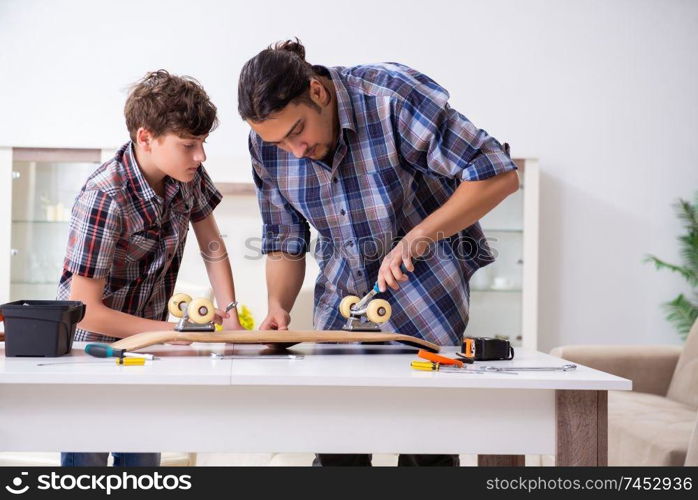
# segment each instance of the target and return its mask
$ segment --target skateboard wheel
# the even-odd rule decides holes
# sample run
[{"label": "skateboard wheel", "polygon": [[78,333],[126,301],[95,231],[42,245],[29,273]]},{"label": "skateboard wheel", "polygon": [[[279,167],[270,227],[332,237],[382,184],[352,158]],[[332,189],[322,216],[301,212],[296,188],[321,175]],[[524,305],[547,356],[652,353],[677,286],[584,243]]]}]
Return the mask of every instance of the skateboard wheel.
[{"label": "skateboard wheel", "polygon": [[189,295],[182,293],[178,293],[173,295],[168,302],[168,309],[169,313],[178,318],[182,318],[184,315],[184,309],[182,306],[190,303],[192,299]]},{"label": "skateboard wheel", "polygon": [[369,302],[366,312],[366,316],[369,321],[379,324],[387,322],[391,316],[392,310],[389,302],[383,299],[376,299]]},{"label": "skateboard wheel", "polygon": [[345,296],[341,301],[339,307],[339,311],[342,316],[346,319],[351,318],[351,308],[360,301],[360,298],[356,296]]},{"label": "skateboard wheel", "polygon": [[190,302],[188,306],[188,316],[191,321],[198,324],[205,324],[211,322],[214,318],[215,314],[215,310],[211,301],[204,298],[197,298]]}]

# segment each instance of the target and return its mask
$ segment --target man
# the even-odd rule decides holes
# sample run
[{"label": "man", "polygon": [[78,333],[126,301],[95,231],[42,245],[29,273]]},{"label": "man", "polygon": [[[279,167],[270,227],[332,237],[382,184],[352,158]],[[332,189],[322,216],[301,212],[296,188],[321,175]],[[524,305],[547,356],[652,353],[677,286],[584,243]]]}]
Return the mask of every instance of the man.
[{"label": "man", "polygon": [[[364,296],[377,280],[394,312],[385,328],[447,346],[460,343],[468,321],[469,277],[479,268],[494,260],[477,221],[519,187],[516,167],[501,144],[448,105],[448,92],[422,73],[396,63],[359,66],[349,68],[314,66],[305,61],[305,48],[296,39],[267,48],[246,63],[241,72],[238,91],[239,112],[252,128],[249,145],[264,227],[262,250],[268,256],[266,267],[270,311],[259,329],[288,329],[289,313],[302,285],[309,242],[309,223],[317,229],[320,238],[315,252],[321,272],[316,281],[314,323],[316,329],[339,329],[345,321],[338,311],[339,302],[346,295]],[[458,465],[457,456],[400,456],[400,465]],[[316,464],[370,465],[370,455],[317,455]]]}]

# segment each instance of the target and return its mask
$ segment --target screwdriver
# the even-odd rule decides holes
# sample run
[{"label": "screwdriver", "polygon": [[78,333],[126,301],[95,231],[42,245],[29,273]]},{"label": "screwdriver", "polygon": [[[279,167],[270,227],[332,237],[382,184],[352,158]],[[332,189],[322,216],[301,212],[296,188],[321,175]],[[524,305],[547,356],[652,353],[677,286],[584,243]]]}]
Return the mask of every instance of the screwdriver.
[{"label": "screwdriver", "polygon": [[[115,359],[115,364],[125,366],[142,366],[146,364],[146,359],[141,357],[135,358],[120,358]],[[62,365],[73,364],[106,364],[103,362],[92,362],[70,361],[67,362],[40,363],[36,366]]]},{"label": "screwdriver", "polygon": [[116,349],[107,344],[92,343],[85,345],[85,352],[95,357],[103,358],[112,357],[116,357],[121,358],[126,357],[131,358],[156,359],[158,359],[151,354],[127,352],[125,349]]},{"label": "screwdriver", "polygon": [[460,360],[443,356],[420,349],[417,355],[421,358],[444,365],[453,365],[459,368],[463,367],[464,363],[473,363],[472,359]]},{"label": "screwdriver", "polygon": [[[371,291],[368,292],[359,302],[354,305],[351,309],[355,310],[359,310],[365,306],[376,294],[381,293],[378,282],[376,281]],[[403,273],[409,273],[404,263],[399,267]]]},{"label": "screwdriver", "polygon": [[444,365],[443,363],[430,361],[411,361],[411,368],[422,371],[434,371],[458,373],[475,374],[491,373],[500,374],[507,374],[518,375],[518,373],[501,369],[494,371],[479,369],[475,369],[463,367],[458,367],[450,365]]}]

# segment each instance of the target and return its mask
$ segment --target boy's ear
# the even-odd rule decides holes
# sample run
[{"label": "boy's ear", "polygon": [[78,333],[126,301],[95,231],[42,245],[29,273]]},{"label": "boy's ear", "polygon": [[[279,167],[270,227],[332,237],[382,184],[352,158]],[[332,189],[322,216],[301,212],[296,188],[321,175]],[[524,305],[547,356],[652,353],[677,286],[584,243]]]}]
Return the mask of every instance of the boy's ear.
[{"label": "boy's ear", "polygon": [[146,151],[150,153],[151,144],[154,139],[154,136],[151,131],[141,126],[137,131],[136,135],[136,139],[137,145]]}]

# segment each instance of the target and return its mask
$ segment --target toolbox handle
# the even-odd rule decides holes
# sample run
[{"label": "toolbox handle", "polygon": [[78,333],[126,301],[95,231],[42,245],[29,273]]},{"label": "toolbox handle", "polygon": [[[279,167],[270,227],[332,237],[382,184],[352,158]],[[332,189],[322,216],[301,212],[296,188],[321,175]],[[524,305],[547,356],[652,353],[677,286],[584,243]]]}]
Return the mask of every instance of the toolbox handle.
[{"label": "toolbox handle", "polygon": [[71,311],[71,323],[79,323],[84,317],[86,310],[86,305],[81,302]]}]

